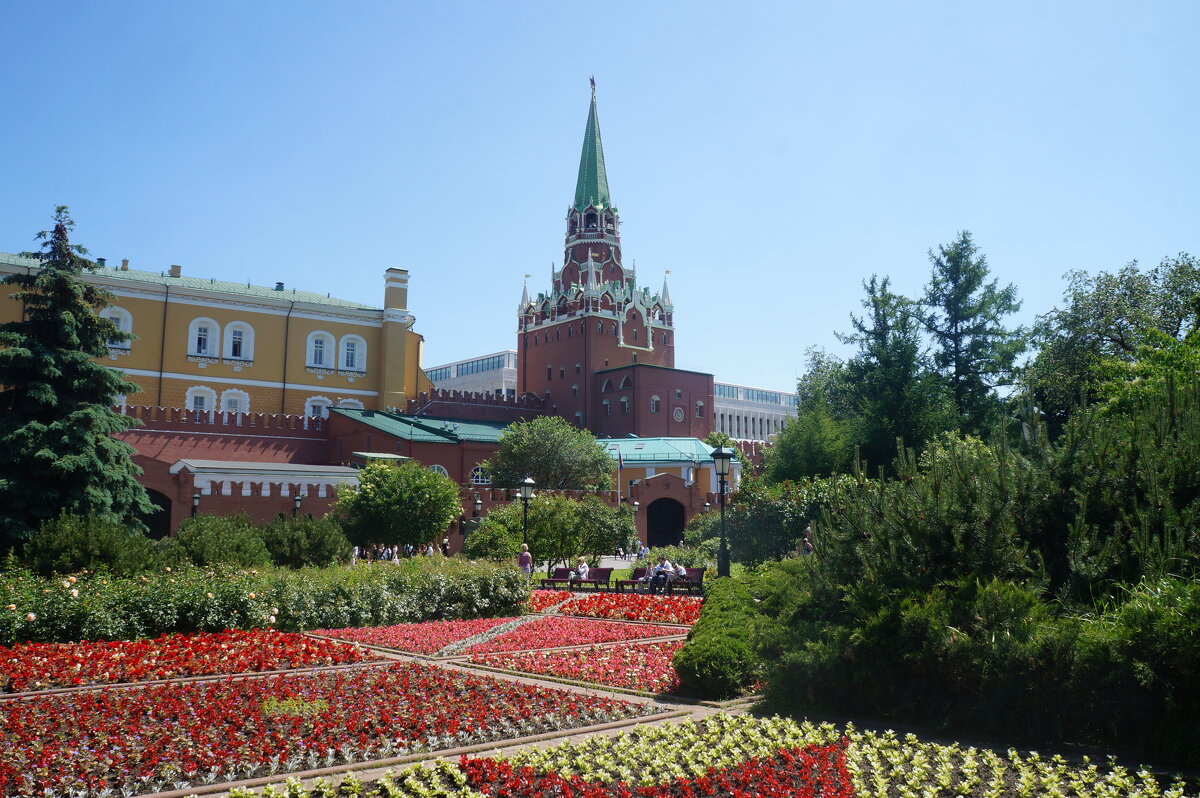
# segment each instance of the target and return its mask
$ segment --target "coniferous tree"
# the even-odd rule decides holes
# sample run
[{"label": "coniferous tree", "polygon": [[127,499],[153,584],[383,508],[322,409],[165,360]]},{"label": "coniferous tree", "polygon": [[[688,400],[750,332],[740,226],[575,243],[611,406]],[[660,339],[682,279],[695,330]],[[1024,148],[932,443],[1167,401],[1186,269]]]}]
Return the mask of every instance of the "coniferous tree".
[{"label": "coniferous tree", "polygon": [[995,281],[985,282],[989,272],[985,256],[978,251],[968,231],[963,231],[953,243],[928,252],[934,268],[923,300],[930,313],[925,319],[925,325],[934,342],[933,362],[950,387],[961,431],[973,434],[985,432],[994,422],[999,407],[991,389],[1010,380],[1016,358],[1025,347],[1021,330],[1010,331],[1003,326],[1002,319],[1020,309],[1014,284],[999,289]]},{"label": "coniferous tree", "polygon": [[62,511],[123,523],[134,529],[145,529],[136,516],[154,509],[137,477],[142,471],[132,462],[133,447],[112,437],[137,423],[112,410],[116,395],[134,393],[138,388],[95,360],[107,354],[108,342],[130,339],[113,322],[97,315],[112,299],[108,293],[79,279],[83,271],[94,269],[83,248],[68,242],[73,223],[64,205],[56,209],[54,230],[38,234],[45,242],[42,252],[25,254],[42,262],[39,269],[4,279],[19,288],[12,298],[24,304],[24,318],[0,326],[0,546],[7,547],[30,536],[45,520],[58,517]]}]

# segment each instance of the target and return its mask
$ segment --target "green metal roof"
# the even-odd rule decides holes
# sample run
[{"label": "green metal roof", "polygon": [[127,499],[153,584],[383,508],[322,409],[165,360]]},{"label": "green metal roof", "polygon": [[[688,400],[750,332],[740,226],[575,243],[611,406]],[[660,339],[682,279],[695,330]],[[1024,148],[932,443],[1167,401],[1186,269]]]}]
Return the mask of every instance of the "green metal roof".
[{"label": "green metal roof", "polygon": [[[114,267],[104,266],[84,273],[103,277],[111,280],[157,284],[167,286],[177,286],[192,290],[205,291],[349,308],[379,310],[354,301],[335,298],[314,292],[292,289],[277,290],[273,287],[251,285],[251,284],[192,277],[171,277],[166,274],[134,269],[124,270]],[[0,251],[0,263],[22,267],[39,267],[40,261]]]},{"label": "green metal roof", "polygon": [[590,206],[601,210],[611,205],[600,131],[598,123],[594,85],[580,162],[573,208],[580,212]]},{"label": "green metal roof", "polygon": [[693,438],[660,437],[656,438],[631,438],[599,439],[598,443],[607,451],[615,462],[619,451],[623,462],[627,465],[651,462],[692,462],[703,464],[712,462],[711,453],[713,448],[700,439]]},{"label": "green metal roof", "polygon": [[495,443],[507,424],[450,418],[421,416],[417,417],[375,410],[365,410],[341,408],[331,408],[330,410],[400,439],[418,442],[445,443],[457,443],[461,441]]}]

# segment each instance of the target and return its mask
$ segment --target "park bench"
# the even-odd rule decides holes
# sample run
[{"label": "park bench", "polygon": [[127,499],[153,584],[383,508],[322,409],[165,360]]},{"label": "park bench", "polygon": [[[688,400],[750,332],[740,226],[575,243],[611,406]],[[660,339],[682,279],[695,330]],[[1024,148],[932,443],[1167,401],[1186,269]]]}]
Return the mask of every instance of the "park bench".
[{"label": "park bench", "polygon": [[630,579],[615,580],[615,587],[617,592],[624,592],[624,589],[627,585],[635,590],[642,584],[642,579],[646,576],[647,569],[643,567],[638,567],[633,569]]},{"label": "park bench", "polygon": [[540,585],[543,587],[551,587],[564,586],[569,588],[571,568],[555,568],[551,576],[546,578],[541,579]]},{"label": "park bench", "polygon": [[572,583],[579,586],[586,585],[591,585],[597,592],[602,586],[606,589],[610,588],[613,568],[590,568],[588,577],[584,579],[575,579]]},{"label": "park bench", "polygon": [[697,568],[685,567],[686,577],[678,577],[669,584],[668,588],[670,592],[679,591],[686,594],[702,595],[703,591],[703,579],[706,568],[702,567]]}]

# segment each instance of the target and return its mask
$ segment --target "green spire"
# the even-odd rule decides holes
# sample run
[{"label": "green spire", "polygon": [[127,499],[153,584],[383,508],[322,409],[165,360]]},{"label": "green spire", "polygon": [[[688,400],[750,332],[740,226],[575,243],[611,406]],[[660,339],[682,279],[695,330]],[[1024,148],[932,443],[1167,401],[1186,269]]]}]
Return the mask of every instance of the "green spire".
[{"label": "green spire", "polygon": [[589,206],[599,209],[607,208],[610,204],[610,199],[600,131],[598,123],[595,94],[595,83],[593,78],[591,84],[592,91],[590,108],[580,162],[577,184],[573,206],[575,210],[582,211]]}]

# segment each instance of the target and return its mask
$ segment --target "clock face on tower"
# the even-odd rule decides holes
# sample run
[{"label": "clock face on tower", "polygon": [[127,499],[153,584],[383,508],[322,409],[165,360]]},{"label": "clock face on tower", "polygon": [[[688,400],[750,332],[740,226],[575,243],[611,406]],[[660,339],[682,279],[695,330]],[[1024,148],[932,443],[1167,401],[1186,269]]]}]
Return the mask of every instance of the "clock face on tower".
[{"label": "clock face on tower", "polygon": [[685,413],[682,407],[676,407],[673,412],[673,417],[676,422],[683,422]]}]

